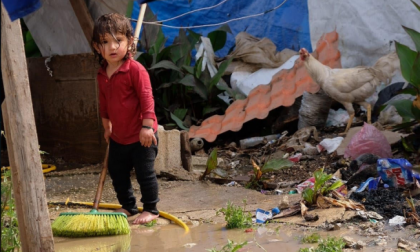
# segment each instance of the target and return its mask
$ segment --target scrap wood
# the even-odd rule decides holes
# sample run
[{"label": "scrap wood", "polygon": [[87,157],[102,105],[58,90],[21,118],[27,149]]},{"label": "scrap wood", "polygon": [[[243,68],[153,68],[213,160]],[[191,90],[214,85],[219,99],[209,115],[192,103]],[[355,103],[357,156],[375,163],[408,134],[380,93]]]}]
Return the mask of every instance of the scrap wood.
[{"label": "scrap wood", "polygon": [[348,210],[365,210],[365,209],[364,205],[355,202],[349,199],[339,200],[328,197],[324,197],[325,200],[335,206],[340,207],[345,207],[347,211]]},{"label": "scrap wood", "polygon": [[280,214],[274,216],[273,219],[275,219],[287,217],[293,216],[297,214],[301,211],[301,207],[300,203],[298,203],[283,211],[282,210]]}]

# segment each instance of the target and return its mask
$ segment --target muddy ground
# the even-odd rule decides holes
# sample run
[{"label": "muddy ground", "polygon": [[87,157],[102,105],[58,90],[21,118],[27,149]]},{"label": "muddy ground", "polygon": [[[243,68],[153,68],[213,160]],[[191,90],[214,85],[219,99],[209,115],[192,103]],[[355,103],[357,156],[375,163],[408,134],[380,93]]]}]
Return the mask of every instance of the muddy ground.
[{"label": "muddy ground", "polygon": [[[365,251],[397,251],[398,242],[400,238],[412,242],[413,250],[406,251],[419,251],[420,241],[420,231],[419,226],[414,225],[391,227],[387,224],[387,220],[362,219],[356,215],[356,211],[346,211],[342,208],[334,208],[323,210],[318,209],[314,210],[319,216],[319,220],[314,222],[306,222],[299,214],[295,216],[277,219],[270,224],[260,227],[254,227],[250,235],[243,230],[227,231],[223,228],[225,224],[224,215],[217,215],[217,211],[229,201],[237,205],[243,205],[243,200],[246,200],[246,211],[254,213],[257,208],[270,209],[277,206],[287,196],[290,205],[299,202],[301,196],[297,194],[290,194],[276,195],[270,192],[247,189],[239,184],[235,186],[218,185],[209,181],[171,181],[164,177],[158,179],[160,201],[158,205],[159,210],[167,212],[184,221],[191,229],[188,239],[181,233],[182,228],[176,226],[175,230],[168,220],[159,217],[158,226],[152,229],[143,229],[132,225],[131,252],[136,247],[141,250],[154,251],[162,251],[163,246],[170,251],[202,251],[214,247],[221,248],[228,238],[249,242],[244,251],[264,251],[259,246],[263,246],[266,251],[275,251],[280,246],[296,252],[298,248],[311,246],[300,242],[303,236],[318,232],[324,237],[334,236],[338,237],[347,236],[353,238],[355,242],[359,241]],[[47,173],[45,178],[48,202],[64,202],[68,199],[72,202],[92,202],[96,191],[99,174],[102,166],[100,164],[66,171]],[[82,207],[71,208],[50,204],[49,209],[52,221],[62,212],[85,212],[90,210]],[[112,203],[118,203],[109,178],[107,177],[101,202]],[[70,240],[56,237],[56,246],[60,251],[68,246],[88,244],[92,247],[92,241]],[[132,182],[137,199],[141,197],[138,184],[132,175]],[[181,237],[174,240],[162,239],[168,235]],[[135,217],[130,217],[128,221],[132,221]],[[185,246],[193,246],[189,250]]]}]

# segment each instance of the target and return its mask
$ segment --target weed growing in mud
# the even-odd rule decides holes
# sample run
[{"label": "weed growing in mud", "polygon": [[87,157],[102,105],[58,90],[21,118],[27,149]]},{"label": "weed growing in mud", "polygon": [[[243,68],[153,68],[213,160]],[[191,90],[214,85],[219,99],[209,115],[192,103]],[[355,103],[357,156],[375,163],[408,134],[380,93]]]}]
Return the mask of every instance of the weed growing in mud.
[{"label": "weed growing in mud", "polygon": [[240,206],[234,206],[231,202],[227,202],[227,207],[219,210],[218,213],[220,212],[224,214],[225,216],[225,220],[227,223],[226,227],[227,229],[240,228],[246,228],[251,226],[252,224],[252,217],[251,213],[247,213],[245,212],[246,200],[243,200],[244,204],[243,210]]},{"label": "weed growing in mud", "polygon": [[317,243],[320,239],[321,238],[319,234],[317,233],[313,233],[313,234],[305,236],[302,239],[302,243]]},{"label": "weed growing in mud", "polygon": [[331,237],[333,238],[328,238],[324,240],[323,241],[322,239],[317,248],[305,248],[299,249],[299,252],[342,252],[345,245],[345,243],[342,238],[338,238]]},{"label": "weed growing in mud", "polygon": [[20,247],[19,234],[17,217],[15,209],[15,202],[12,193],[11,173],[10,170],[5,170],[1,183],[1,251],[14,251]]},{"label": "weed growing in mud", "polygon": [[247,245],[247,243],[246,241],[242,243],[238,244],[228,239],[228,244],[224,245],[221,250],[217,250],[216,248],[209,249],[206,251],[213,252],[233,252],[237,251],[242,248],[246,245]]},{"label": "weed growing in mud", "polygon": [[155,226],[157,224],[157,220],[155,219],[149,222],[142,225],[149,228]]},{"label": "weed growing in mud", "polygon": [[314,172],[314,176],[315,180],[314,187],[313,189],[308,187],[303,191],[302,196],[305,201],[310,205],[315,204],[317,199],[318,195],[325,195],[330,192],[338,188],[343,185],[343,182],[339,180],[328,186],[327,183],[333,176],[332,174],[328,175],[327,173],[324,173],[324,168],[321,168]]}]

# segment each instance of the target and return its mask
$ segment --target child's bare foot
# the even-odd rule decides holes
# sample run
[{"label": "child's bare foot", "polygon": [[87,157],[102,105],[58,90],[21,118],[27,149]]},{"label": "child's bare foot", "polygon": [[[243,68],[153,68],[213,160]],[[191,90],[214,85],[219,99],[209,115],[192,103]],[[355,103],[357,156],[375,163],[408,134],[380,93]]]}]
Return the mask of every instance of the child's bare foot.
[{"label": "child's bare foot", "polygon": [[159,215],[155,215],[149,212],[145,211],[143,211],[133,222],[133,224],[144,224],[150,222],[159,217]]},{"label": "child's bare foot", "polygon": [[127,215],[127,217],[131,216],[131,215],[126,209],[120,208],[118,209],[117,209],[113,212],[116,212],[123,213]]}]

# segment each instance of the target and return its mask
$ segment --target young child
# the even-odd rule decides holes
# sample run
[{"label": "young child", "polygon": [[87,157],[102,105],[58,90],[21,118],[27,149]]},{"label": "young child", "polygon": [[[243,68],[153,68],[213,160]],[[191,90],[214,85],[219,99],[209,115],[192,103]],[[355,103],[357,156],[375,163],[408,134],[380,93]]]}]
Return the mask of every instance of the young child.
[{"label": "young child", "polygon": [[156,157],[158,140],[157,131],[157,121],[154,109],[154,101],[149,76],[144,67],[132,58],[132,53],[135,53],[135,46],[133,42],[132,29],[129,19],[119,14],[114,13],[101,16],[95,23],[92,44],[95,50],[95,54],[99,59],[101,66],[97,75],[99,90],[100,113],[105,132],[104,136],[109,146],[109,153],[108,170],[119,202],[123,207],[116,212],[124,212],[127,216],[136,215],[138,211],[130,179],[130,173],[134,166],[137,180],[142,194],[143,212],[134,220],[133,224],[144,224],[157,218],[159,213],[156,207],[158,200],[158,185],[154,167],[154,161]]}]

